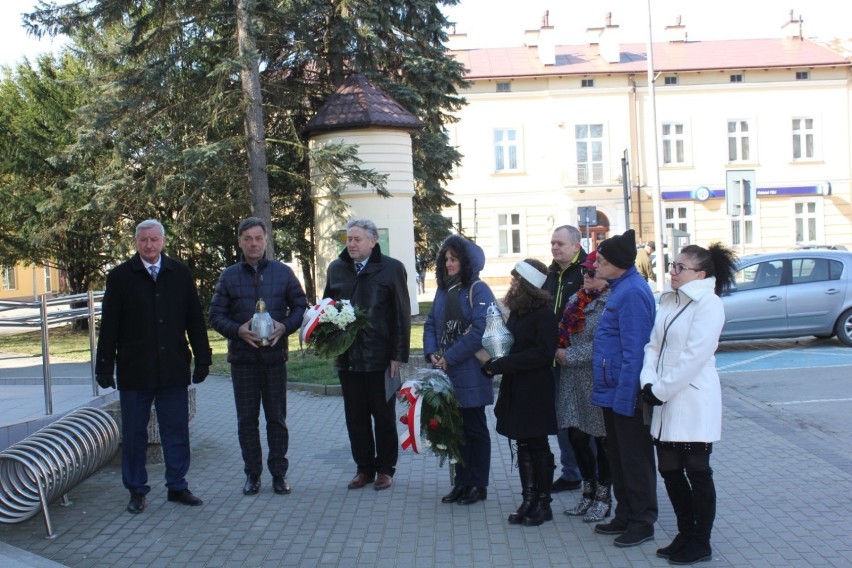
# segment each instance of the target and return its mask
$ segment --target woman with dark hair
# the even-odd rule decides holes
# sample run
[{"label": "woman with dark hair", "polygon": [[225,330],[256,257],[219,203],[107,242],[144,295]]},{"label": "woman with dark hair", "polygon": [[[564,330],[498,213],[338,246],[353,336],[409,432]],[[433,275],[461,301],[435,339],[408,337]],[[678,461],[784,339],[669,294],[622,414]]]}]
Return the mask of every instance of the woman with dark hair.
[{"label": "woman with dark hair", "polygon": [[640,380],[644,402],[654,407],[651,428],[658,459],[658,467],[676,516],[678,533],[671,544],[657,550],[657,555],[679,565],[712,560],[710,537],[716,510],[716,492],[709,460],[713,442],[720,440],[722,411],[721,390],[714,356],[725,319],[724,307],[718,295],[734,280],[736,257],[730,249],[716,242],[707,249],[694,245],[686,246],[670,265],[671,287],[661,296],[650,341],[646,347]]},{"label": "woman with dark hair", "polygon": [[[608,281],[597,275],[594,265],[598,251],[592,251],[580,265],[583,276],[583,287],[568,300],[559,325],[558,347],[555,358],[561,367],[561,377],[557,384],[557,421],[560,429],[566,429],[583,479],[583,490],[581,500],[572,508],[563,512],[570,516],[582,516],[584,522],[599,522],[609,516],[611,511],[611,476],[606,449],[606,434],[602,408],[590,404],[594,383],[592,364],[592,349],[595,330],[603,312],[610,291]],[[597,451],[593,450],[592,437]]]},{"label": "woman with dark hair", "polygon": [[453,489],[441,499],[443,503],[457,503],[467,505],[486,499],[491,457],[491,442],[486,419],[485,406],[494,403],[493,382],[483,377],[479,370],[480,364],[474,354],[482,347],[482,337],[486,324],[486,310],[495,299],[488,285],[479,280],[479,273],[484,267],[485,257],[481,248],[463,237],[452,235],[443,242],[436,261],[436,278],[438,287],[433,304],[424,327],[424,352],[427,362],[446,373],[453,385],[455,394],[461,406],[464,439],[461,462],[455,464],[455,480]]},{"label": "woman with dark hair", "polygon": [[554,458],[547,437],[557,433],[554,376],[551,368],[556,347],[557,323],[553,316],[550,294],[541,289],[546,279],[547,267],[537,260],[528,259],[516,264],[512,274],[512,282],[503,302],[510,312],[507,325],[515,340],[507,355],[490,361],[482,367],[482,372],[488,376],[503,374],[494,411],[497,420],[496,431],[512,440],[517,440],[517,459],[522,488],[523,501],[517,511],[509,516],[509,523],[536,526],[553,519],[550,503],[554,467]]}]

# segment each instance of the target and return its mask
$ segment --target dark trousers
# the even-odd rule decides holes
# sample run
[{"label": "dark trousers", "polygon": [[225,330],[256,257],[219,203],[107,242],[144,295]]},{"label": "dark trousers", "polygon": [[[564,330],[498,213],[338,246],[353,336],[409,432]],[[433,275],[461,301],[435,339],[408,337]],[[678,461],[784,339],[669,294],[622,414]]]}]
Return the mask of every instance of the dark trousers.
[{"label": "dark trousers", "polygon": [[185,477],[190,467],[190,455],[188,405],[188,395],[187,386],[175,386],[152,389],[134,390],[120,390],[120,403],[122,422],[122,479],[125,487],[132,493],[147,494],[150,490],[146,468],[146,461],[148,438],[148,426],[152,403],[155,405],[165,465],[165,474],[166,486],[170,491],[180,491],[188,487]]},{"label": "dark trousers", "polygon": [[571,442],[583,480],[596,480],[600,485],[611,485],[611,478],[609,461],[607,454],[606,437],[593,437],[579,429],[573,427],[568,429]]},{"label": "dark trousers", "polygon": [[491,440],[487,425],[485,406],[482,407],[462,408],[461,412],[463,423],[464,444],[461,449],[462,458],[465,464],[459,463],[455,465],[455,484],[461,486],[488,487],[490,469],[491,453]]},{"label": "dark trousers", "polygon": [[[398,438],[396,422],[395,397],[385,398],[384,371],[368,372],[353,372],[340,370],[339,375],[343,398],[345,415],[352,453],[358,472],[371,476],[377,473],[393,476],[398,457]],[[372,427],[375,422],[375,435]]]},{"label": "dark trousers", "polygon": [[607,447],[614,493],[617,500],[616,518],[626,523],[629,528],[646,526],[652,528],[657,519],[658,511],[656,492],[656,474],[654,453],[648,425],[643,424],[643,416],[640,408],[631,418],[616,413],[610,408],[602,408],[607,438]]},{"label": "dark trousers", "polygon": [[259,475],[263,472],[262,459],[262,450],[259,429],[259,412],[262,404],[266,423],[268,452],[267,466],[272,476],[286,476],[288,468],[287,452],[289,443],[289,433],[286,422],[287,410],[287,380],[286,365],[282,363],[277,365],[231,364],[231,370],[238,424],[238,436],[244,463],[244,470],[247,475]]}]

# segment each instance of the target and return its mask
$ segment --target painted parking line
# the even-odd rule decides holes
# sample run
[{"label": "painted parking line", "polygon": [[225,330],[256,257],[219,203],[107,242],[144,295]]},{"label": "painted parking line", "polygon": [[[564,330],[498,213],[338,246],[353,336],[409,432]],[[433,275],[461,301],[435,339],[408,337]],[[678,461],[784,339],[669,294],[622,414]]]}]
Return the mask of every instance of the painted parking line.
[{"label": "painted parking line", "polygon": [[804,400],[796,401],[776,402],[772,402],[766,403],[771,406],[790,405],[820,403],[843,402],[851,402],[852,398],[840,398],[836,399],[822,399]]},{"label": "painted parking line", "polygon": [[758,345],[741,346],[722,343],[716,354],[716,370],[727,372],[736,372],[770,370],[784,370],[806,368],[823,368],[852,366],[852,349],[838,344],[825,344],[816,340],[812,342],[782,342],[762,348]]}]

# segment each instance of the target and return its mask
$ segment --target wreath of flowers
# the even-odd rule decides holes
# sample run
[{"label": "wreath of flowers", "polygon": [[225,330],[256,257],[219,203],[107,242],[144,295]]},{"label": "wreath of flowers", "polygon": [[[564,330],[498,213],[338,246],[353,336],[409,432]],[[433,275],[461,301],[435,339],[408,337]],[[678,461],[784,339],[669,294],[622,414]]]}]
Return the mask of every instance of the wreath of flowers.
[{"label": "wreath of flowers", "polygon": [[410,448],[416,453],[428,450],[438,457],[440,467],[449,459],[450,464],[462,463],[461,447],[463,443],[462,420],[460,407],[449,378],[441,370],[430,370],[403,384],[398,396],[405,410],[399,420],[406,426],[406,431],[400,438],[401,445],[404,450]]},{"label": "wreath of flowers", "polygon": [[359,331],[370,325],[368,314],[362,309],[354,305],[348,300],[335,300],[328,298],[324,298],[316,305],[308,309],[304,316],[301,328],[300,339],[307,343],[308,348],[315,350],[318,356],[329,358],[339,356],[351,347]]}]

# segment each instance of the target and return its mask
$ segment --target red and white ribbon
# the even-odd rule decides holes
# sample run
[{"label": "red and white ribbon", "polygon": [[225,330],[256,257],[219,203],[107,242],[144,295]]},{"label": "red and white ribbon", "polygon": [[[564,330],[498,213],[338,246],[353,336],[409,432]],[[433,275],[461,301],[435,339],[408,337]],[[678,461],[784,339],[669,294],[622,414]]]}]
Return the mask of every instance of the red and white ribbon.
[{"label": "red and white ribbon", "polygon": [[334,304],[335,300],[328,298],[323,298],[319,303],[307,309],[303,317],[303,320],[300,331],[300,341],[307,342],[311,334],[319,324],[319,319],[327,307]]},{"label": "red and white ribbon", "polygon": [[406,400],[409,405],[407,416],[407,426],[406,430],[400,437],[401,446],[404,451],[410,447],[415,453],[419,453],[423,447],[421,439],[421,413],[423,400],[418,390],[418,385],[417,381],[412,380],[404,382],[399,392],[400,400]]}]

